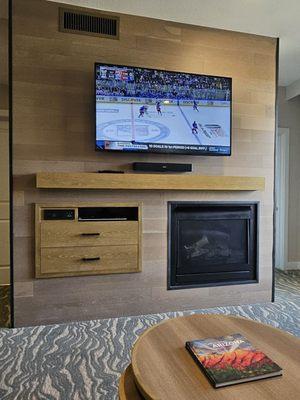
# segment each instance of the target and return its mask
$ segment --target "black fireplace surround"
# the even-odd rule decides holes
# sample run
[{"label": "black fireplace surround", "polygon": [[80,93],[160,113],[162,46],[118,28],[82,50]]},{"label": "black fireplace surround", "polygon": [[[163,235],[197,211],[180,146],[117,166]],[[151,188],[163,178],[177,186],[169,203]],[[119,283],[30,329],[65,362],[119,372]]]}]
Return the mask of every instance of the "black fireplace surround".
[{"label": "black fireplace surround", "polygon": [[258,283],[258,234],[259,202],[168,202],[168,289],[177,289],[224,285]]}]

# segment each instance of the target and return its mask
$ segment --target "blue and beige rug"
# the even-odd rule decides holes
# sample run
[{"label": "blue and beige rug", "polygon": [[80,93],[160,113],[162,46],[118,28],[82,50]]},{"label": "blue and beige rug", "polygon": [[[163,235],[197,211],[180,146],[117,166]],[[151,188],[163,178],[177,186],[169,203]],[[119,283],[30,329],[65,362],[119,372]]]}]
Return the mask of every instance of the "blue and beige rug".
[{"label": "blue and beige rug", "polygon": [[195,313],[217,313],[238,315],[266,323],[285,330],[300,337],[300,275],[278,273],[277,278],[275,303],[224,307],[186,312],[148,315],[135,317],[107,319],[57,325],[0,330],[0,400],[114,400],[118,398],[117,394],[118,382],[121,373],[130,361],[130,352],[133,344],[141,333],[149,327],[165,319]]}]

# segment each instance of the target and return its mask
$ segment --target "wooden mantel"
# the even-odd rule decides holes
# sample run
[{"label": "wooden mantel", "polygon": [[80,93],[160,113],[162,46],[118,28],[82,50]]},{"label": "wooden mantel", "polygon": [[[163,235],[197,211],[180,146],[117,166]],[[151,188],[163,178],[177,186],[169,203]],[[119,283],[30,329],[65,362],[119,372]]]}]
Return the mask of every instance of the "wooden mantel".
[{"label": "wooden mantel", "polygon": [[122,174],[96,173],[72,173],[50,172],[41,172],[36,174],[36,187],[42,189],[83,189],[136,190],[173,190],[196,191],[202,190],[215,191],[249,191],[264,190],[265,186],[265,179],[262,177],[221,176],[206,176],[191,174],[156,174],[126,173]]}]

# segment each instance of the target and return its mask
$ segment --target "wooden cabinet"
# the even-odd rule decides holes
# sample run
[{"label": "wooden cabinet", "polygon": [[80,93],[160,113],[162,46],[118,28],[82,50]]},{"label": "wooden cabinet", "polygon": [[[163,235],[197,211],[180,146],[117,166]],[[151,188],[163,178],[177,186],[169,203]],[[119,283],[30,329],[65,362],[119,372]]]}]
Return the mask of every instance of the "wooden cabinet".
[{"label": "wooden cabinet", "polygon": [[74,247],[81,246],[116,245],[137,244],[139,239],[139,225],[137,221],[124,221],[96,222],[44,221],[41,225],[41,242],[43,243],[43,247],[63,247],[70,246]]},{"label": "wooden cabinet", "polygon": [[95,274],[103,274],[129,272],[137,272],[138,268],[138,245],[124,245],[122,246],[101,246],[79,247],[74,248],[70,247],[62,248],[41,248],[41,274],[53,274],[60,276],[72,274],[76,275]]},{"label": "wooden cabinet", "polygon": [[141,205],[137,203],[122,203],[112,204],[104,203],[90,204],[83,203],[81,204],[36,204],[36,270],[36,277],[40,278],[85,275],[123,273],[139,272],[141,268]]}]

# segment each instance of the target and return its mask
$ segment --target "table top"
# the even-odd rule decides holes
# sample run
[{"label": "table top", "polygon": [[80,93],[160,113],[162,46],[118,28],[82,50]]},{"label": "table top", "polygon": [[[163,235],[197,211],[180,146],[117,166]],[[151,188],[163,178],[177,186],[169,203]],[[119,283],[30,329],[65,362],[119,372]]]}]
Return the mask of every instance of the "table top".
[{"label": "table top", "polygon": [[[268,400],[299,399],[300,387],[300,339],[284,331],[245,318],[221,315],[198,315],[189,316],[170,319],[145,331],[135,344],[132,354],[132,366],[136,383],[140,391],[146,399],[175,400],[195,400],[200,398],[204,400],[241,400],[245,399]],[[235,334],[240,333],[250,340],[253,346],[265,352],[271,359],[282,367],[284,376],[230,386],[217,389],[213,388],[194,360],[185,348],[185,341]]]}]

